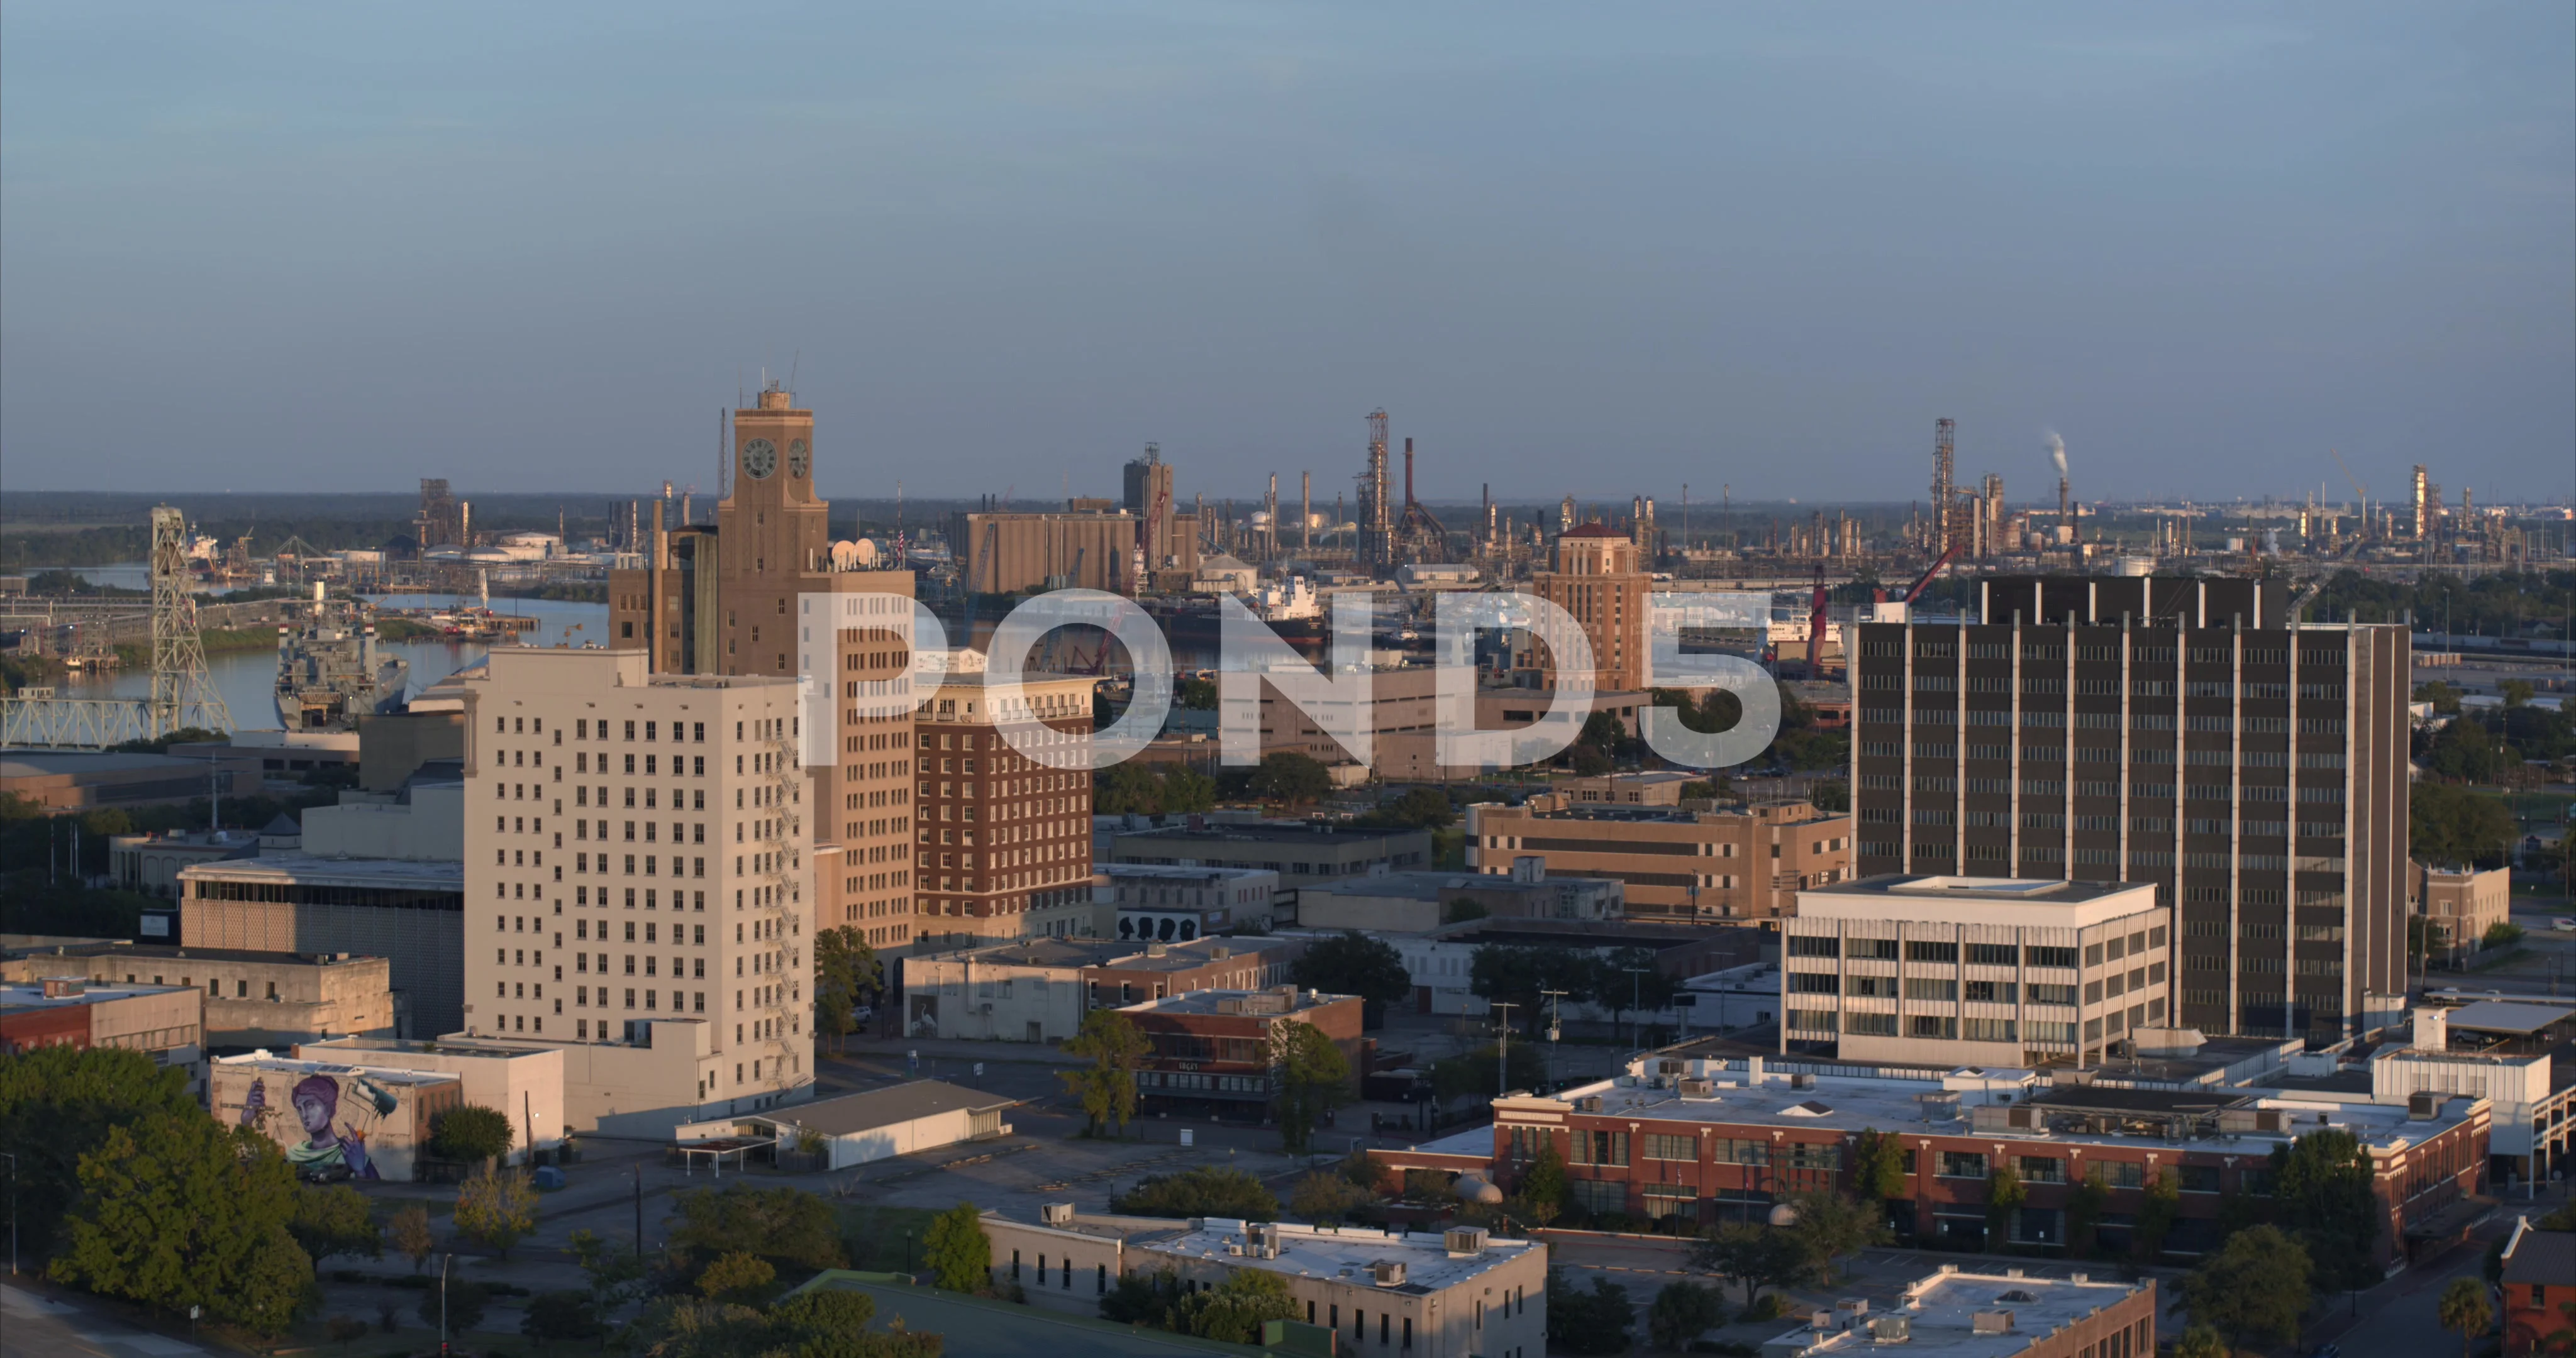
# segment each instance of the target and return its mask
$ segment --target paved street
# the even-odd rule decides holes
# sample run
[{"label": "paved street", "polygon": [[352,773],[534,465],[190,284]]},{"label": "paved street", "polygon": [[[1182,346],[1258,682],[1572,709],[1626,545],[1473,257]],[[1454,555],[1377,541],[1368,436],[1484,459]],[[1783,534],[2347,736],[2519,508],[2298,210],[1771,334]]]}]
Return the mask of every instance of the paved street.
[{"label": "paved street", "polygon": [[5,1277],[0,1282],[0,1358],[63,1358],[67,1355],[100,1355],[104,1358],[172,1358],[209,1352],[187,1341],[144,1331],[93,1310],[88,1303],[57,1300]]}]

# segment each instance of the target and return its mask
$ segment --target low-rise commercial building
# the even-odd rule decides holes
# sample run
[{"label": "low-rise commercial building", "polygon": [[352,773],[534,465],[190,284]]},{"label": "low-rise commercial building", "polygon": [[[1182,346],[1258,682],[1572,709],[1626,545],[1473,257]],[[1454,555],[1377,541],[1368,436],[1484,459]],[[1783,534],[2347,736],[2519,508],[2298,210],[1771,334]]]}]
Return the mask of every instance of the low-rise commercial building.
[{"label": "low-rise commercial building", "polygon": [[1122,1276],[1171,1277],[1172,1285],[1192,1291],[1218,1286],[1238,1270],[1258,1269],[1278,1276],[1307,1324],[1332,1330],[1337,1352],[1417,1355],[1421,1358],[1542,1358],[1546,1350],[1546,1248],[1530,1241],[1496,1238],[1480,1227],[1457,1227],[1440,1234],[1204,1218],[1185,1220],[1077,1214],[1069,1204],[1047,1204],[1035,1224],[986,1213],[982,1225],[992,1248],[994,1282],[1019,1284],[1030,1304],[1090,1316]]},{"label": "low-rise commercial building", "polygon": [[1949,876],[1884,876],[1800,892],[1796,917],[1783,922],[1785,1016],[1780,1050],[1916,1065],[2087,1065],[2169,1023],[2169,914],[2150,885]]},{"label": "low-rise commercial building", "polygon": [[[1472,973],[1476,952],[1487,947],[1524,947],[1604,959],[1644,951],[1658,974],[1674,981],[1728,968],[1760,965],[1768,940],[1763,931],[1749,927],[1694,928],[1620,920],[1568,922],[1481,917],[1419,933],[1368,930],[1397,951],[1414,987],[1409,1009],[1421,1015],[1480,1017],[1492,1012],[1487,999],[1473,992]],[[1649,1025],[1703,1028],[1716,1025],[1677,999],[1675,1005],[1646,1009],[1581,1000],[1561,1004],[1558,1018],[1579,1022],[1635,1019]],[[1285,929],[1282,936],[1311,942],[1333,937],[1342,930]],[[1778,1006],[1776,965],[1766,1007],[1776,1016]]]},{"label": "low-rise commercial building", "polygon": [[190,1094],[202,1094],[205,1080],[202,992],[186,987],[92,983],[77,974],[44,977],[30,982],[0,984],[0,1056],[56,1045],[127,1048],[147,1053],[158,1066],[185,1070]]},{"label": "low-rise commercial building", "polygon": [[839,1170],[897,1156],[1008,1135],[1013,1128],[1002,1120],[1003,1111],[1020,1101],[936,1080],[918,1079],[885,1088],[812,1101],[784,1110],[681,1126],[673,1134],[678,1142],[745,1139],[774,1140],[782,1157],[792,1154],[814,1169]]},{"label": "low-rise commercial building", "polygon": [[1097,868],[1092,879],[1097,934],[1118,939],[1187,942],[1203,936],[1236,931],[1263,932],[1270,928],[1280,884],[1278,872],[1266,869],[1114,863]]},{"label": "low-rise commercial building", "polygon": [[106,943],[23,954],[0,960],[0,978],[30,982],[51,975],[83,974],[95,984],[173,985],[202,991],[204,1041],[218,1047],[278,1046],[345,1035],[392,1037],[399,1025],[398,994],[391,986],[389,959],[341,954],[304,955],[243,950]]},{"label": "low-rise commercial building", "polygon": [[2546,1351],[2576,1326],[2576,1232],[2536,1230],[2528,1216],[2519,1218],[2505,1244],[2499,1288],[2503,1300],[2504,1358],[2523,1358]]},{"label": "low-rise commercial building", "polygon": [[1606,921],[1623,917],[1623,884],[1600,877],[1549,874],[1543,859],[1524,855],[1508,877],[1462,872],[1403,871],[1308,885],[1299,891],[1297,923],[1303,928],[1333,930],[1355,929],[1381,933],[1424,933],[1447,924],[1482,918],[1519,920]]},{"label": "low-rise commercial building", "polygon": [[[1781,1197],[1820,1188],[1851,1189],[1856,1141],[1865,1132],[1897,1135],[1904,1150],[1905,1197],[1890,1201],[1891,1218],[1907,1238],[1952,1248],[2131,1249],[2149,1183],[2170,1175],[2179,1199],[2163,1252],[2197,1254],[2220,1243],[2227,1194],[2269,1194],[2271,1152],[2311,1133],[2337,1129],[2355,1136],[2369,1158],[2382,1221],[2370,1249],[2384,1263],[2425,1244],[2448,1247],[2485,1184],[2492,1107],[2484,1097],[2429,1095],[2394,1108],[2353,1093],[2148,1081],[2131,1083],[2007,1068],[1921,1068],[1698,1056],[1681,1049],[1637,1058],[1628,1074],[1543,1097],[1515,1095],[1494,1100],[1495,1123],[1406,1149],[1369,1152],[1391,1183],[1409,1168],[1477,1172],[1510,1189],[1545,1146],[1565,1160],[1577,1209],[1599,1220],[1685,1218],[1698,1225],[1764,1220]],[[2071,1240],[2070,1193],[2093,1180],[2110,1196],[2093,1241]],[[2025,1191],[2024,1204],[1997,1218],[1989,1213],[1988,1190],[1997,1168],[2012,1168]],[[1989,1223],[1999,1219],[2007,1239],[1988,1242]]]},{"label": "low-rise commercial building", "polygon": [[1558,793],[1517,807],[1488,803],[1468,807],[1468,863],[1481,873],[1501,874],[1522,856],[1541,856],[1551,872],[1614,879],[1623,884],[1630,917],[1693,920],[1777,919],[1794,913],[1798,891],[1842,882],[1850,876],[1852,830],[1849,816],[1820,812],[1803,800],[1773,800],[1718,811],[1571,801]]},{"label": "low-rise commercial building", "polygon": [[556,1149],[569,1129],[565,1111],[564,1055],[559,1048],[503,1045],[453,1035],[428,1041],[357,1036],[298,1043],[292,1050],[297,1060],[346,1063],[362,1067],[449,1074],[459,1078],[463,1102],[504,1112],[520,1128],[511,1155],[524,1164],[531,1146],[542,1153]]},{"label": "low-rise commercial building", "polygon": [[1262,824],[1155,828],[1116,835],[1112,842],[1113,862],[1181,866],[1217,866],[1270,871],[1278,875],[1284,889],[1301,889],[1312,884],[1388,871],[1428,867],[1433,853],[1428,831],[1344,829],[1320,823]]},{"label": "low-rise commercial building", "polygon": [[1100,939],[1034,939],[953,954],[906,958],[901,962],[906,1032],[914,1036],[1056,1043],[1075,1034],[1087,1012],[1208,989],[1258,989],[1287,983],[1290,967],[1306,946],[1302,941],[1256,936],[1207,939],[1172,945]]},{"label": "low-rise commercial building", "polygon": [[256,751],[233,751],[210,758],[182,758],[166,754],[44,750],[12,750],[0,755],[0,794],[10,794],[50,811],[75,811],[111,807],[168,804],[202,800],[211,794],[238,795],[257,790],[261,776],[260,759]]},{"label": "low-rise commercial building", "polygon": [[1286,985],[1262,989],[1197,990],[1144,1001],[1120,1009],[1148,1039],[1151,1048],[1136,1072],[1140,1107],[1145,1111],[1266,1122],[1279,1093],[1276,1063],[1285,1024],[1310,1024],[1343,1051],[1354,1085],[1365,1070],[1362,1003],[1358,996],[1329,995]]},{"label": "low-rise commercial building", "polygon": [[415,1034],[450,1032],[464,1027],[464,870],[461,861],[332,858],[296,852],[196,864],[181,871],[181,942],[188,947],[280,954],[373,956],[388,959],[390,984],[403,994]]},{"label": "low-rise commercial building", "polygon": [[2157,1351],[2157,1282],[2151,1277],[2128,1281],[2079,1273],[2066,1278],[2033,1276],[2018,1268],[1967,1270],[1945,1263],[1938,1272],[1908,1285],[1888,1311],[1872,1312],[1866,1301],[1848,1302],[1763,1345],[1764,1358],[1824,1358],[1882,1351],[1895,1344],[1910,1358],[2151,1358]]},{"label": "low-rise commercial building", "polygon": [[256,857],[261,851],[261,836],[246,829],[153,832],[109,837],[109,876],[119,889],[167,899],[178,895],[178,876],[185,868],[201,863]]},{"label": "low-rise commercial building", "polygon": [[2506,1185],[2554,1179],[2576,1158],[2576,1049],[2576,1006],[2532,1002],[2481,1001],[2454,1009],[2424,1006],[2413,1011],[2411,1041],[2380,1047],[2368,1063],[2372,1094],[2380,1102],[2403,1106],[2419,1094],[2467,1094],[2488,1098],[2494,1106],[2490,1175]]},{"label": "low-rise commercial building", "polygon": [[301,1178],[412,1181],[421,1151],[433,1134],[436,1118],[465,1103],[461,1079],[451,1074],[285,1058],[262,1051],[238,1057],[217,1058],[211,1065],[208,1109],[222,1126],[252,1128],[276,1143]]},{"label": "low-rise commercial building", "polygon": [[2477,948],[2489,929],[2510,922],[2510,869],[2498,868],[2484,871],[2436,867],[2420,862],[2410,862],[2407,867],[2407,913],[2423,920],[2426,932],[2425,946],[2434,949],[2461,950]]}]

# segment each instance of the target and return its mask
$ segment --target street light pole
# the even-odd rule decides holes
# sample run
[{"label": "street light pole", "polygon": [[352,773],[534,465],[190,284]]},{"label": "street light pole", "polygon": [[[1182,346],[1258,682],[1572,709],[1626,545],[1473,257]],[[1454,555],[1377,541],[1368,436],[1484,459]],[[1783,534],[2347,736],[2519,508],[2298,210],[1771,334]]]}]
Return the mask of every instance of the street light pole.
[{"label": "street light pole", "polygon": [[440,1282],[440,1351],[442,1358],[449,1352],[447,1304],[447,1284],[449,1269],[453,1253],[442,1255]]},{"label": "street light pole", "polygon": [[[1506,1012],[1497,1026],[1498,1042],[1498,1098],[1508,1093],[1508,1050],[1509,1020]],[[1512,1003],[1496,1002],[1488,1007],[1500,1011],[1507,1011],[1520,1006]]]},{"label": "street light pole", "polygon": [[1642,1036],[1641,1032],[1642,1018],[1638,1008],[1641,1002],[1641,974],[1648,968],[1632,967],[1621,968],[1632,976],[1632,1049],[1642,1047]]},{"label": "street light pole", "polygon": [[1549,1052],[1546,1063],[1546,1078],[1552,1088],[1554,1082],[1553,1071],[1553,1056],[1561,1036],[1561,1021],[1559,1011],[1559,1001],[1567,992],[1562,990],[1542,989],[1539,993],[1548,1000],[1550,1011],[1550,1020],[1548,1032]]}]

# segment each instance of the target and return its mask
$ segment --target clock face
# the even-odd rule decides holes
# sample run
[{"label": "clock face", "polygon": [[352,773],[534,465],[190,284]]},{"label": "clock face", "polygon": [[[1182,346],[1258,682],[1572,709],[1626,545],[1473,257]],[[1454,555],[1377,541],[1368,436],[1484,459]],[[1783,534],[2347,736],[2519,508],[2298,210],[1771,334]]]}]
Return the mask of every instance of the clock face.
[{"label": "clock face", "polygon": [[773,443],[763,438],[756,438],[743,445],[741,457],[743,471],[754,479],[765,479],[772,475],[777,466],[777,450]]},{"label": "clock face", "polygon": [[807,442],[802,439],[794,439],[788,444],[787,465],[789,476],[802,479],[810,473],[810,457]]}]

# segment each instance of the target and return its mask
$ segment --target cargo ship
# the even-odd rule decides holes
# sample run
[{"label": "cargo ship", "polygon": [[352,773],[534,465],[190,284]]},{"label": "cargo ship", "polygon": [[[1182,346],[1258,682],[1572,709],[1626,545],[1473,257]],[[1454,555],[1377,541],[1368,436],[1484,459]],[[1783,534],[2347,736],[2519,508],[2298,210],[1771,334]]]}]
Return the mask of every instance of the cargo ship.
[{"label": "cargo ship", "polygon": [[360,717],[400,711],[407,695],[408,661],[381,651],[367,605],[358,602],[329,600],[318,583],[299,623],[280,625],[276,707],[283,728],[289,731],[355,730]]}]

